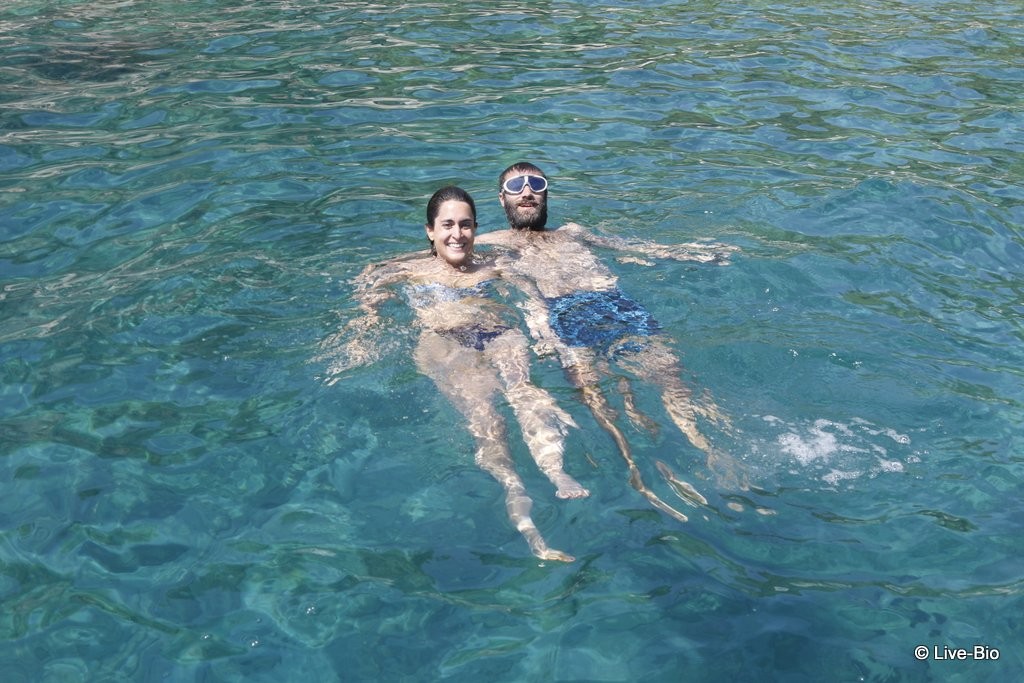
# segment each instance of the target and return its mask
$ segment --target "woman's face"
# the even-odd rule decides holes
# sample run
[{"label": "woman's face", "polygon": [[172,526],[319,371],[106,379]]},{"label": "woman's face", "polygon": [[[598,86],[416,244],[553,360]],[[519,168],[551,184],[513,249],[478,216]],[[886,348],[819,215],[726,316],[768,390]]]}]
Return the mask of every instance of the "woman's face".
[{"label": "woman's face", "polygon": [[433,244],[438,256],[442,258],[451,266],[458,267],[468,263],[471,255],[475,238],[476,223],[472,209],[468,203],[454,200],[442,202],[432,225],[425,226],[428,238]]}]

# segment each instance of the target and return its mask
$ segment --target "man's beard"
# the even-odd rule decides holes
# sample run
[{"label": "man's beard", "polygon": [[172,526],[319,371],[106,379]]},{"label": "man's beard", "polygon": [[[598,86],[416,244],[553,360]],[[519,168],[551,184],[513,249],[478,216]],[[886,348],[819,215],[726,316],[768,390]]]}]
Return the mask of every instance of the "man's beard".
[{"label": "man's beard", "polygon": [[504,207],[507,219],[511,228],[518,230],[542,230],[546,227],[547,213],[546,202],[537,202],[537,213],[534,215],[524,215],[512,201],[506,201]]}]

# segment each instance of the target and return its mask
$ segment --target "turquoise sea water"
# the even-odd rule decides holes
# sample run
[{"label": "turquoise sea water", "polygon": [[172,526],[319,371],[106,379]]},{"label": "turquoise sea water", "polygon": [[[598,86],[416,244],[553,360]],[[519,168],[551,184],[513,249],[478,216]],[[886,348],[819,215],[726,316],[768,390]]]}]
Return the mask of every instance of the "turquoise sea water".
[{"label": "turquoise sea water", "polygon": [[[911,1],[667,2],[173,2],[11,0],[0,8],[0,654],[4,681],[1009,681],[1022,679],[1024,336],[1024,188],[1024,12],[1018,2]],[[423,247],[423,204],[436,187],[457,182],[477,197],[483,231],[502,227],[495,176],[518,158],[534,160],[551,175],[552,223],[574,220],[606,234],[671,243],[711,237],[743,249],[728,268],[665,261],[646,266],[603,254],[627,291],[653,311],[685,361],[687,382],[714,397],[736,429],[708,434],[749,469],[753,488],[732,491],[709,480],[700,456],[674,429],[629,433],[646,480],[665,498],[672,494],[653,466],[660,458],[710,497],[685,526],[654,511],[629,487],[621,460],[550,359],[535,361],[535,381],[551,391],[582,427],[569,436],[567,466],[594,494],[584,501],[557,501],[512,430],[510,438],[546,538],[579,558],[572,565],[539,563],[505,519],[500,488],[472,463],[472,443],[457,414],[410,362],[409,313],[393,306],[394,331],[382,362],[336,374],[321,346],[354,313],[349,279],[366,264]],[[641,407],[667,426],[653,389],[637,386]]]}]

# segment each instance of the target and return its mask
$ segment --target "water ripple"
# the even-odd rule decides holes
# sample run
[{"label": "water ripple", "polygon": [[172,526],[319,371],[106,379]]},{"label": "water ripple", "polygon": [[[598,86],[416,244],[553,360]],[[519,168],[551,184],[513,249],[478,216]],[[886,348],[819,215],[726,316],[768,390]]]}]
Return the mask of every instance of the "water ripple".
[{"label": "water ripple", "polygon": [[[14,491],[0,506],[8,525],[0,538],[1,650],[13,681],[102,677],[233,680],[306,676],[554,678],[744,679],[753,669],[812,679],[918,678],[910,641],[1002,645],[1004,681],[1024,669],[1012,648],[1021,586],[1017,547],[1024,288],[1018,273],[1023,254],[1021,10],[1016,3],[904,2],[677,3],[309,2],[56,3],[18,0],[0,8],[0,465]],[[580,549],[578,567],[536,567],[501,520],[499,496],[472,465],[468,438],[402,355],[406,319],[395,309],[395,363],[357,370],[330,384],[319,381],[318,347],[353,310],[348,279],[368,263],[422,247],[422,204],[439,184],[460,183],[476,195],[484,230],[505,223],[495,198],[497,171],[521,156],[536,160],[551,174],[553,220],[574,220],[616,235],[671,242],[711,236],[743,247],[733,266],[712,271],[670,261],[651,268],[610,259],[626,288],[645,301],[680,344],[690,374],[734,416],[735,434],[719,436],[759,477],[752,490],[722,494],[684,530],[638,508],[595,429],[574,434],[572,457],[593,462],[593,505],[557,508],[538,494],[537,519]],[[665,436],[635,442],[638,452],[699,478],[683,444]],[[536,363],[537,378],[574,405],[557,369]]]}]

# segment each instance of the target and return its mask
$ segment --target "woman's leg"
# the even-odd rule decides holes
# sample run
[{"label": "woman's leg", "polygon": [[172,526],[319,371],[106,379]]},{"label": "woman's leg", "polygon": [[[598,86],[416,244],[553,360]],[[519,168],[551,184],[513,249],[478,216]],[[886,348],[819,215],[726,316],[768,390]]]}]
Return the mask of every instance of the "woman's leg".
[{"label": "woman's leg", "polygon": [[573,557],[563,552],[548,547],[531,517],[532,502],[521,479],[515,471],[508,447],[505,423],[493,404],[493,397],[499,386],[491,368],[483,363],[478,352],[431,333],[424,333],[416,350],[416,362],[420,371],[432,379],[437,387],[467,420],[467,426],[476,443],[475,462],[503,486],[508,517],[527,542],[534,555],[545,560],[573,561]]},{"label": "woman's leg", "polygon": [[526,337],[517,330],[509,330],[489,344],[485,352],[498,371],[504,386],[504,393],[515,414],[523,432],[524,439],[538,467],[556,488],[556,496],[563,499],[587,497],[590,492],[564,470],[564,438],[568,428],[577,426],[570,415],[559,407],[551,395],[530,381],[529,366],[530,360]]}]

